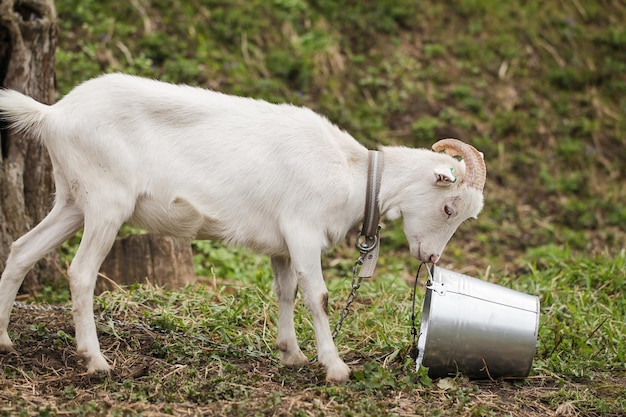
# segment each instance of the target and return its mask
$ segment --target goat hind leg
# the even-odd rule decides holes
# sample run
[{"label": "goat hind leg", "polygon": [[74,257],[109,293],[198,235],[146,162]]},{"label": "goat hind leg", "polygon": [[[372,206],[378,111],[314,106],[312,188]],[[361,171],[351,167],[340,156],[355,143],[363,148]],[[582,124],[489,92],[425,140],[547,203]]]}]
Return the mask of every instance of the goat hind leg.
[{"label": "goat hind leg", "polygon": [[63,242],[70,238],[82,226],[83,218],[82,212],[75,206],[58,202],[44,219],[33,229],[18,239],[12,244],[10,253],[0,280],[0,351],[13,351],[12,343],[8,335],[7,329],[14,300],[26,274],[36,262]]},{"label": "goat hind leg", "polygon": [[85,227],[83,237],[68,272],[73,304],[73,315],[77,348],[78,354],[84,359],[89,373],[93,373],[97,371],[109,371],[111,367],[101,352],[93,312],[93,299],[98,270],[113,244],[118,231],[122,224],[122,220],[107,219],[100,214],[97,218],[93,215],[85,217]]},{"label": "goat hind leg", "polygon": [[293,367],[300,367],[308,364],[307,358],[302,352],[298,345],[294,325],[293,312],[297,289],[297,278],[291,267],[291,263],[288,257],[271,256],[271,265],[274,276],[275,284],[275,289],[279,302],[278,325],[278,335],[276,345],[281,352],[281,363],[286,366]]}]

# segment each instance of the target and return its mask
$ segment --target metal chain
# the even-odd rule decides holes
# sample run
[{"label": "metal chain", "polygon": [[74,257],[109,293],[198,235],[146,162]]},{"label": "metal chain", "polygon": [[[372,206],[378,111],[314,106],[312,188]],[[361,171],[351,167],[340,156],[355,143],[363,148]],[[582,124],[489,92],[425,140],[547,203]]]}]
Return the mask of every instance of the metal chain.
[{"label": "metal chain", "polygon": [[357,290],[359,289],[363,280],[363,277],[357,276],[358,267],[362,265],[364,261],[364,256],[368,253],[365,251],[361,251],[361,254],[354,264],[352,270],[352,276],[351,291],[347,299],[346,305],[341,312],[338,322],[336,324],[332,334],[333,340],[338,335],[340,331],[344,321],[349,314],[351,305],[356,297]]},{"label": "metal chain", "polygon": [[13,306],[16,308],[27,311],[47,312],[54,311],[67,311],[71,310],[71,307],[58,305],[54,305],[38,306],[17,301],[14,301]]},{"label": "metal chain", "polygon": [[413,287],[412,299],[411,320],[411,346],[409,351],[409,355],[413,360],[417,360],[419,354],[419,350],[417,342],[418,331],[415,322],[416,315],[415,314],[416,299],[417,285],[420,271],[423,264],[423,262],[418,269],[415,279]]},{"label": "metal chain", "polygon": [[[416,275],[413,287],[412,301],[411,318],[411,337],[412,341],[411,346],[409,351],[409,355],[413,360],[417,360],[419,353],[418,341],[417,339],[419,335],[416,325],[416,313],[415,315],[416,302],[417,284],[422,266],[426,265],[425,262],[422,262],[419,267]],[[430,277],[427,282],[427,288],[432,280],[431,269],[427,266],[426,268],[429,276]]]}]

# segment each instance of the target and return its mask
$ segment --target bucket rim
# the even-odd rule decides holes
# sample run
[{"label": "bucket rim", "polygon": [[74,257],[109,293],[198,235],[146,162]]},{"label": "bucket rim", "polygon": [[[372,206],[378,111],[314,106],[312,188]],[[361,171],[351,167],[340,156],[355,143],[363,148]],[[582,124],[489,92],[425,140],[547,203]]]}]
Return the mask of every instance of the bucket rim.
[{"label": "bucket rim", "polygon": [[[432,273],[431,278],[433,283],[439,284],[443,287],[440,291],[446,292],[450,292],[493,304],[500,305],[508,308],[512,308],[533,313],[539,313],[538,296],[518,291],[502,285],[477,278],[441,267],[435,269],[435,265],[432,265]],[[519,300],[519,304],[513,304],[496,300],[478,293],[450,288],[444,280],[445,273],[449,273],[449,278],[454,278],[454,276],[462,277],[466,280],[477,282],[486,287],[493,288],[498,288],[498,291],[515,296],[516,301]],[[430,289],[427,282],[427,289]],[[532,300],[532,308],[531,305],[530,300]],[[522,300],[528,301],[523,303]]]}]

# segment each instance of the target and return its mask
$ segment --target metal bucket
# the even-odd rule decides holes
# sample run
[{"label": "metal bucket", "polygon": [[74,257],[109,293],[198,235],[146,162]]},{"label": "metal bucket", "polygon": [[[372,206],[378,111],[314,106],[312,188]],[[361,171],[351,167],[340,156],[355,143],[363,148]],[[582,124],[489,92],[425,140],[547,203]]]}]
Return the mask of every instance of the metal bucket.
[{"label": "metal bucket", "polygon": [[529,375],[536,347],[539,319],[539,298],[445,269],[433,266],[423,305],[420,332],[418,343],[419,354],[416,363],[427,368],[430,377],[442,377],[462,373],[472,378],[523,378]]}]

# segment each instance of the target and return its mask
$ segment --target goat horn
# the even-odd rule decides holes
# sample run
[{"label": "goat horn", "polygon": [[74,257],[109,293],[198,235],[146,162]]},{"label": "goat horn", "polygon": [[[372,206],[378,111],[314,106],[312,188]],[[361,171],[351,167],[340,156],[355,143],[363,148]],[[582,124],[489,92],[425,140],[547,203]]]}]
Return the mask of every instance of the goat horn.
[{"label": "goat horn", "polygon": [[482,192],[483,190],[486,178],[486,166],[482,154],[472,146],[456,139],[449,138],[438,141],[432,146],[432,150],[436,152],[444,152],[451,156],[459,156],[464,160],[466,167],[466,174],[463,180],[469,186],[477,189]]}]

